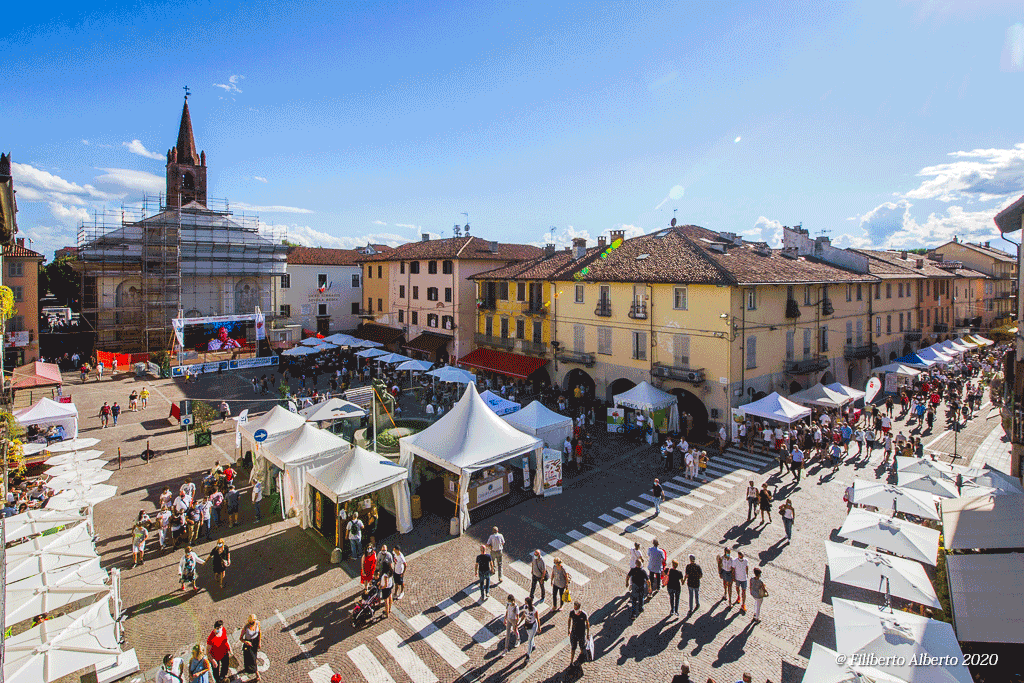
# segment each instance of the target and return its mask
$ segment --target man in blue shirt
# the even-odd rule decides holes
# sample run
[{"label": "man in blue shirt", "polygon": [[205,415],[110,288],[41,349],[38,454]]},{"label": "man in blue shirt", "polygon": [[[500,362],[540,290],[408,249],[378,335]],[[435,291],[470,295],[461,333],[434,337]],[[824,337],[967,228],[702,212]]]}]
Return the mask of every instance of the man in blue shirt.
[{"label": "man in blue shirt", "polygon": [[791,454],[792,462],[792,470],[794,474],[796,482],[799,482],[801,477],[802,466],[804,455],[798,446],[794,446]]}]

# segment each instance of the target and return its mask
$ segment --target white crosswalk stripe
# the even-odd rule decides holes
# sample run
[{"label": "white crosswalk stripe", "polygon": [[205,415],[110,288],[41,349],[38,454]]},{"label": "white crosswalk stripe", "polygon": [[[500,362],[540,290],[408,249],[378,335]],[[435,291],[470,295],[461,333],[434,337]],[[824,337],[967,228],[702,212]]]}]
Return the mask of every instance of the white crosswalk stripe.
[{"label": "white crosswalk stripe", "polygon": [[613,549],[575,530],[567,532],[566,534],[578,542],[616,562],[624,559],[624,555]]},{"label": "white crosswalk stripe", "polygon": [[520,603],[529,595],[528,591],[521,587],[509,578],[506,577],[500,584],[492,585],[492,590],[497,589],[502,590],[507,594],[511,594]]},{"label": "white crosswalk stripe", "polygon": [[309,673],[312,683],[329,683],[334,674],[334,672],[328,664],[324,664],[310,671]]},{"label": "white crosswalk stripe", "polygon": [[407,674],[411,683],[438,683],[439,679],[424,663],[416,654],[408,643],[403,641],[393,629],[378,636],[378,640]]},{"label": "white crosswalk stripe", "polygon": [[490,612],[493,617],[503,617],[505,613],[505,609],[501,602],[493,597],[489,596],[484,601],[482,605],[486,611]]},{"label": "white crosswalk stripe", "polygon": [[[677,517],[662,510],[660,514],[657,515],[659,520],[663,520],[673,524],[681,522],[681,518]],[[643,512],[648,512],[653,509],[653,505],[646,505],[637,501],[631,500],[626,504]],[[663,508],[672,509],[667,505],[663,505]]]},{"label": "white crosswalk stripe", "polygon": [[700,482],[692,482],[677,476],[672,482],[666,482],[665,486],[678,489],[682,488],[689,490],[689,495],[693,496],[708,502],[713,502],[716,498],[699,490]]},{"label": "white crosswalk stripe", "polygon": [[[442,614],[449,617],[453,622],[477,643],[485,648],[493,647],[497,642],[497,638],[466,610],[451,599],[446,599],[437,605]],[[455,597],[465,595],[464,591]]]},{"label": "white crosswalk stripe", "polygon": [[425,615],[421,613],[409,618],[408,623],[417,633],[420,638],[454,668],[458,668],[468,663],[469,659],[460,648]]},{"label": "white crosswalk stripe", "polygon": [[[693,510],[685,508],[680,505],[671,502],[672,498],[666,494],[666,501],[662,502],[662,507],[676,512],[683,515],[688,516],[693,514]],[[641,494],[642,498],[649,501],[653,504],[656,500],[654,496],[647,494]],[[661,516],[672,521],[663,512]]]},{"label": "white crosswalk stripe", "polygon": [[666,498],[676,503],[681,503],[696,509],[700,509],[704,507],[705,503],[689,495],[691,490],[676,485],[671,482],[664,482],[663,487],[665,492]]},{"label": "white crosswalk stripe", "polygon": [[621,507],[614,507],[613,511],[633,523],[642,523],[644,527],[649,527],[658,531],[667,531],[668,527],[652,519],[652,514],[642,513],[634,513]]},{"label": "white crosswalk stripe", "polygon": [[725,490],[717,488],[702,480],[688,480],[677,478],[678,481],[674,482],[689,488],[696,493],[702,498],[709,501],[715,500],[718,496],[726,493]]},{"label": "white crosswalk stripe", "polygon": [[368,647],[364,644],[357,647],[347,653],[349,657],[360,671],[367,683],[395,683],[394,680],[387,671],[378,661]]},{"label": "white crosswalk stripe", "polygon": [[723,479],[731,481],[740,484],[744,481],[743,477],[732,470],[719,469],[720,472],[715,479],[716,483],[721,483]]},{"label": "white crosswalk stripe", "polygon": [[599,573],[601,573],[608,569],[608,565],[603,563],[581,551],[556,539],[550,542],[549,545],[559,551],[572,558],[581,564]]},{"label": "white crosswalk stripe", "polygon": [[[492,591],[496,589],[504,589],[507,594],[511,594],[516,599],[517,603],[522,604],[530,593],[507,578],[500,586],[492,585]],[[494,598],[484,601],[484,607],[497,617],[503,618],[505,613],[504,600],[499,603],[500,612],[495,612],[495,606],[490,603],[497,602]],[[550,607],[545,602],[539,601],[533,605],[541,615]]]},{"label": "white crosswalk stripe", "polygon": [[[652,541],[655,536],[626,522],[621,521],[606,514],[601,514],[599,518],[615,527],[632,534],[645,541]],[[632,543],[628,545],[632,548]]]},{"label": "white crosswalk stripe", "polygon": [[[627,549],[633,549],[633,542],[627,538],[617,534],[604,527],[598,525],[591,522],[586,522],[582,525],[589,530],[601,536],[618,544]],[[623,555],[621,559],[626,558]]]},{"label": "white crosswalk stripe", "polygon": [[718,463],[734,467],[736,469],[742,469],[756,473],[770,464],[756,461],[743,460],[727,455],[719,456],[715,459]]}]

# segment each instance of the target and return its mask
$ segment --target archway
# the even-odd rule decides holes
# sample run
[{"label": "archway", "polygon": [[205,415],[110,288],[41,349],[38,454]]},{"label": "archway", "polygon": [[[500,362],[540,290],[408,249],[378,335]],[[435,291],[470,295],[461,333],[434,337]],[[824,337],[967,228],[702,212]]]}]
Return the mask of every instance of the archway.
[{"label": "archway", "polygon": [[538,393],[551,385],[550,375],[546,367],[542,367],[530,375],[526,380],[526,384],[531,385],[535,393]]},{"label": "archway", "polygon": [[566,374],[563,380],[563,387],[564,391],[571,395],[574,393],[574,389],[578,386],[584,389],[587,396],[594,397],[596,385],[593,379],[583,369],[575,368]]},{"label": "archway", "polygon": [[249,279],[243,279],[238,282],[235,287],[235,315],[242,314],[253,313],[256,307],[259,303],[259,288],[255,280]]},{"label": "archway", "polygon": [[824,385],[835,383],[836,379],[834,373],[830,370],[825,372],[824,372],[819,382]]},{"label": "archway", "polygon": [[184,318],[192,318],[203,317],[202,312],[194,308],[189,310],[185,314]]},{"label": "archway", "polygon": [[789,388],[789,394],[791,395],[797,393],[803,389],[802,385],[796,381],[791,381]]},{"label": "archway", "polygon": [[904,345],[902,353],[905,356],[910,354],[913,353],[913,349],[909,343],[908,343]]},{"label": "archway", "polygon": [[889,353],[889,360],[890,362],[894,361],[897,357],[896,351],[895,353],[894,351]]},{"label": "archway", "polygon": [[684,426],[685,414],[689,415],[691,419],[691,424],[688,434],[688,438],[692,438],[696,441],[703,441],[708,432],[709,413],[703,402],[694,394],[682,388],[674,388],[668,392],[677,397],[681,430]]},{"label": "archway", "polygon": [[856,369],[855,365],[851,364],[848,368],[847,375],[847,386],[854,386],[854,378]]},{"label": "archway", "polygon": [[614,396],[621,393],[628,391],[637,385],[636,383],[628,379],[620,378],[615,380],[608,385],[608,396],[607,400],[614,401]]},{"label": "archway", "polygon": [[768,395],[765,391],[756,391],[752,396],[752,401],[756,401],[760,400],[764,398]]}]

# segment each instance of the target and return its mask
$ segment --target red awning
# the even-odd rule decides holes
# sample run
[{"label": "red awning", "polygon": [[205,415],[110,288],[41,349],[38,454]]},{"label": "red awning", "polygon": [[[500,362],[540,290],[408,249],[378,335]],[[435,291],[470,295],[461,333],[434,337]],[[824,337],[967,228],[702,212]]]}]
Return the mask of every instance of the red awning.
[{"label": "red awning", "polygon": [[58,365],[36,361],[14,369],[11,378],[11,388],[15,389],[61,385],[62,377]]},{"label": "red awning", "polygon": [[525,379],[545,365],[549,361],[546,359],[527,356],[520,354],[506,352],[483,348],[478,348],[460,359],[458,364],[512,377]]}]

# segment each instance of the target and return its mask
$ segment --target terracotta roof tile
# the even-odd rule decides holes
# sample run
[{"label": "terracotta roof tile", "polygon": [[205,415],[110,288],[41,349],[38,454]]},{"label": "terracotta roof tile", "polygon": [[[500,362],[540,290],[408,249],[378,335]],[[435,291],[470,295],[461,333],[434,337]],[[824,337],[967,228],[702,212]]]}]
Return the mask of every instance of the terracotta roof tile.
[{"label": "terracotta roof tile", "polygon": [[286,263],[296,265],[355,266],[363,255],[354,249],[338,249],[299,246],[289,248]]},{"label": "terracotta roof tile", "polygon": [[3,249],[3,255],[7,257],[43,258],[42,254],[33,251],[23,246],[23,245],[16,244],[14,245],[5,245]]},{"label": "terracotta roof tile", "polygon": [[[869,257],[869,269],[872,274],[885,279],[940,278],[948,278],[953,276],[949,272],[936,266],[923,255],[908,253],[906,260],[902,258],[901,252],[891,251],[860,249],[850,250]],[[916,268],[917,259],[923,259],[923,268]]]},{"label": "terracotta roof tile", "polygon": [[570,276],[575,270],[574,266],[579,267],[583,264],[587,263],[602,250],[597,247],[590,247],[581,261],[575,261],[570,250],[560,250],[549,256],[542,255],[532,259],[506,265],[493,270],[480,273],[469,278],[473,280],[553,280],[563,275]]},{"label": "terracotta roof tile", "polygon": [[385,254],[361,257],[359,261],[384,261],[440,259],[463,259],[505,261],[516,261],[535,258],[543,253],[541,249],[532,245],[497,243],[495,249],[491,249],[492,242],[473,236],[469,237],[446,238],[406,243]]}]

